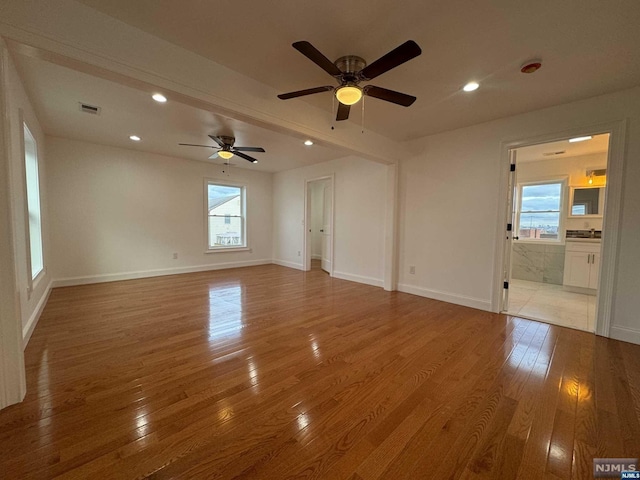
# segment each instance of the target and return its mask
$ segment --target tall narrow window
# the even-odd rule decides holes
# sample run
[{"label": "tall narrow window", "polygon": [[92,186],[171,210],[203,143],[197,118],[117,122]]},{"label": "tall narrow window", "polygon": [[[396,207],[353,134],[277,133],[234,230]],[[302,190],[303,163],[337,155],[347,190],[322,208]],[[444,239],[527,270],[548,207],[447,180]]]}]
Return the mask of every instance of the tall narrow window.
[{"label": "tall narrow window", "polygon": [[559,181],[541,182],[526,184],[520,184],[518,190],[519,197],[518,206],[518,235],[520,240],[531,241],[562,241],[562,201],[564,194],[564,181]]},{"label": "tall narrow window", "polygon": [[37,145],[35,139],[28,128],[26,124],[23,124],[24,132],[24,141],[26,184],[28,216],[28,228],[30,251],[30,257],[31,276],[34,280],[40,272],[44,269],[43,254],[42,231],[38,165]]},{"label": "tall narrow window", "polygon": [[207,182],[206,188],[207,202],[208,250],[219,250],[233,248],[246,247],[245,190],[244,186],[227,185]]}]

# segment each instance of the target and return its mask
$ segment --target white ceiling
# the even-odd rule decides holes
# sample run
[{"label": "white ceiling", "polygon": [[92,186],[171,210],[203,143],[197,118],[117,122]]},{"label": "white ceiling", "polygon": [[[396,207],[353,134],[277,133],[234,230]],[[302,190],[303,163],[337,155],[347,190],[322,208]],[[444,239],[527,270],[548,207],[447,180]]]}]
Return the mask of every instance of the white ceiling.
[{"label": "white ceiling", "polygon": [[[592,135],[592,139],[580,142],[571,143],[567,140],[558,141],[524,147],[517,149],[517,163],[523,162],[557,160],[579,156],[608,152],[609,138],[609,134]],[[544,153],[561,152],[563,151],[566,153],[550,156],[545,156]]]},{"label": "white ceiling", "polygon": [[[419,99],[408,109],[374,99],[366,102],[366,127],[395,140],[400,141],[640,85],[640,56],[636,53],[640,40],[640,2],[636,0],[543,0],[524,2],[509,0],[407,0],[400,2],[389,0],[340,0],[272,2],[226,0],[213,3],[200,0],[78,0],[127,23],[215,61],[284,92],[332,84],[332,78],[290,46],[293,41],[308,40],[332,60],[347,54],[359,55],[371,62],[408,39],[414,39],[423,49],[421,56],[375,79],[372,84],[416,95]],[[519,73],[520,64],[532,58],[542,58],[544,67],[530,76]],[[332,108],[331,94],[325,93],[288,102],[308,101],[328,110]],[[460,87],[470,80],[480,81],[480,90],[470,94],[460,93]],[[360,108],[354,108],[351,121],[360,122]]]},{"label": "white ceiling", "polygon": [[[304,138],[296,138],[215,114],[173,101],[160,104],[151,99],[149,93],[28,56],[14,55],[18,69],[44,129],[47,134],[97,143],[173,156],[222,164],[222,159],[208,160],[214,149],[181,146],[177,143],[215,145],[207,134],[236,136],[235,146],[257,146],[265,148],[266,153],[249,153],[260,161],[256,165],[235,156],[231,161],[232,165],[259,171],[274,172],[326,161],[343,156],[344,152],[317,144],[310,147],[303,145]],[[81,112],[79,108],[79,101],[101,107],[100,115],[96,116]],[[135,143],[127,137],[134,134],[140,136],[143,140]]]}]

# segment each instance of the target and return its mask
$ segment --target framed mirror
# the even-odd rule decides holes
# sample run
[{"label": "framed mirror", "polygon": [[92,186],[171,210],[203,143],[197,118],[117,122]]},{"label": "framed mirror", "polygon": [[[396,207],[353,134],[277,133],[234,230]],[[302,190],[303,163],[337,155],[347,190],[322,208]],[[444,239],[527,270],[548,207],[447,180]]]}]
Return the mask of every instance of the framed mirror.
[{"label": "framed mirror", "polygon": [[569,217],[602,216],[604,208],[604,187],[571,187],[571,196],[569,206]]}]

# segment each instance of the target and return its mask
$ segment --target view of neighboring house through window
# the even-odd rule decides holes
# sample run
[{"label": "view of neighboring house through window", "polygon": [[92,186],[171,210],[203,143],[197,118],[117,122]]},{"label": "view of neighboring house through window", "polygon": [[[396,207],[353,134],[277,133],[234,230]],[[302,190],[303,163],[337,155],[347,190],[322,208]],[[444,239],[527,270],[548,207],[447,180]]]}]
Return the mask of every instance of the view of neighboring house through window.
[{"label": "view of neighboring house through window", "polygon": [[246,246],[245,219],[245,187],[219,184],[208,182],[207,186],[208,206],[207,210],[208,232],[208,249],[220,249]]},{"label": "view of neighboring house through window", "polygon": [[24,126],[24,141],[26,184],[28,216],[29,217],[28,226],[30,253],[31,278],[35,279],[40,272],[44,269],[41,216],[39,182],[38,162],[37,153],[37,143],[25,123]]},{"label": "view of neighboring house through window", "polygon": [[561,241],[562,216],[561,212],[564,187],[564,182],[560,180],[555,181],[518,184],[518,198],[519,198],[517,215],[518,235],[520,240],[541,241]]}]

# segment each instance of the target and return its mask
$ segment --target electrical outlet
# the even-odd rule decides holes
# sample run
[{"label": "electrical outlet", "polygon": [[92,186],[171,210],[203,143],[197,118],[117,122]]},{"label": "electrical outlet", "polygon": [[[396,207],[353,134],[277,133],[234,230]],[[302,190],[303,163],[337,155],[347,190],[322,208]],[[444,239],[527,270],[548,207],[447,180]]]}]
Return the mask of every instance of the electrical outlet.
[{"label": "electrical outlet", "polygon": [[178,253],[176,252],[177,253],[173,253],[173,257],[174,261],[176,259],[178,259]]},{"label": "electrical outlet", "polygon": [[415,266],[410,266],[409,269],[409,273],[411,274],[415,274]]}]

